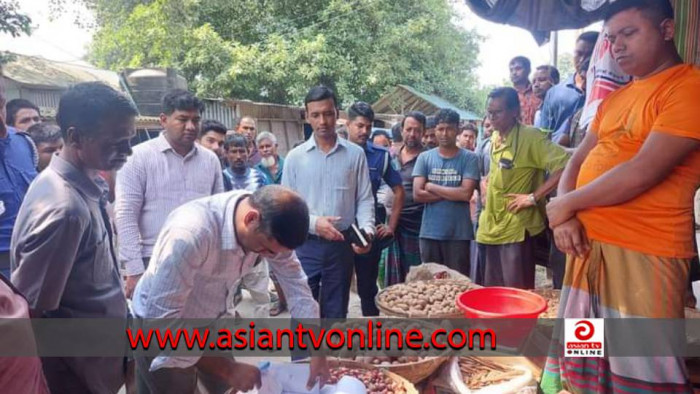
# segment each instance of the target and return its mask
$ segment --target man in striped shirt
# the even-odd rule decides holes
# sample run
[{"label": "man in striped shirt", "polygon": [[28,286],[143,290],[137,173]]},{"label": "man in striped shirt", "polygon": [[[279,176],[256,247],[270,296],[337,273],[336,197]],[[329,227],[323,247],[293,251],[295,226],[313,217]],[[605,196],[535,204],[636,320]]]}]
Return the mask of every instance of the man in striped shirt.
[{"label": "man in striped shirt", "polygon": [[[228,293],[242,277],[254,271],[261,257],[267,260],[288,297],[291,317],[295,319],[316,319],[319,315],[318,305],[313,299],[303,271],[293,250],[304,242],[309,226],[309,211],[304,201],[298,194],[280,186],[273,185],[258,190],[252,194],[246,191],[235,191],[193,201],[178,208],[168,217],[154,250],[152,261],[135,291],[133,306],[136,319],[198,319],[213,321],[224,315]],[[245,392],[261,385],[260,371],[254,366],[229,358],[203,353],[178,357],[166,351],[155,357],[136,355],[139,393],[197,393],[197,387],[208,393]],[[324,356],[314,355],[310,358],[309,389],[319,381],[321,387],[328,378],[328,369]]]},{"label": "man in striped shirt", "polygon": [[119,242],[119,259],[126,269],[126,293],[129,298],[137,282],[147,267],[153,248],[162,226],[168,216],[174,209],[187,202],[224,191],[220,162],[215,154],[194,143],[199,135],[201,114],[204,109],[203,103],[190,92],[176,89],[168,92],[163,99],[163,111],[159,118],[164,129],[159,137],[136,146],[133,154],[118,175],[116,182],[116,196],[115,219]]}]

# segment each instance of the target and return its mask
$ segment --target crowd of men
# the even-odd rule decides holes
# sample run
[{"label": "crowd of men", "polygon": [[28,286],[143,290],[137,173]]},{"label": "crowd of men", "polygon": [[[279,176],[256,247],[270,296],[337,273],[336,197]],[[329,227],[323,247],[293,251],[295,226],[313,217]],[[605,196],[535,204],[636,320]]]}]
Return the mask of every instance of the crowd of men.
[{"label": "crowd of men", "polygon": [[[347,318],[351,283],[354,275],[364,317],[380,315],[374,300],[379,287],[403,282],[411,266],[437,261],[482,285],[534,289],[536,264],[550,268],[554,287],[564,289],[560,317],[633,317],[682,318],[691,267],[698,264],[692,201],[700,183],[700,128],[693,111],[700,103],[700,71],[682,63],[673,42],[674,11],[666,1],[620,1],[606,18],[607,38],[618,65],[636,80],[605,99],[591,125],[579,124],[587,90],[586,74],[599,33],[586,32],[577,39],[574,56],[575,74],[564,78],[554,66],[542,65],[533,70],[529,59],[517,56],[509,64],[512,86],[490,91],[481,128],[448,108],[429,115],[410,111],[390,131],[373,130],[377,120],[371,105],[358,101],[347,107],[347,119],[339,129],[339,103],[333,91],[324,85],[311,88],[304,101],[305,116],[314,133],[281,157],[276,134],[258,131],[256,119],[241,117],[231,130],[218,121],[204,119],[204,103],[188,90],[171,90],[162,98],[161,135],[131,148],[137,111],[123,94],[101,83],[83,83],[70,88],[60,100],[55,125],[42,122],[39,108],[25,99],[6,101],[0,84],[0,149],[4,171],[0,177],[0,294],[5,300],[0,313],[41,318],[215,318],[238,315],[243,288],[252,296],[255,318],[276,315],[288,308],[293,318]],[[584,361],[584,367],[562,356],[550,358],[541,384],[544,392],[582,392],[594,385],[602,390],[634,388],[655,391],[684,391],[690,387],[681,358]],[[10,379],[0,371],[0,386],[12,392],[115,392],[125,383],[127,364],[120,358],[53,358],[6,359],[16,374]],[[139,393],[245,390],[261,383],[258,368],[227,358],[136,357],[136,385]],[[327,379],[325,358],[314,357],[309,384]]]}]

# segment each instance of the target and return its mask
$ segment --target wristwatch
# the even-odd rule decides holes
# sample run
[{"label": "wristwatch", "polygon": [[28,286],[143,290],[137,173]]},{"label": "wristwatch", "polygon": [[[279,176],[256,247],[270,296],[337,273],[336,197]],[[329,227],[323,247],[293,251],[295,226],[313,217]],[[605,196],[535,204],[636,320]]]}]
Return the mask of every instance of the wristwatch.
[{"label": "wristwatch", "polygon": [[537,203],[537,201],[535,197],[534,193],[528,195],[528,200],[534,205],[538,204]]}]

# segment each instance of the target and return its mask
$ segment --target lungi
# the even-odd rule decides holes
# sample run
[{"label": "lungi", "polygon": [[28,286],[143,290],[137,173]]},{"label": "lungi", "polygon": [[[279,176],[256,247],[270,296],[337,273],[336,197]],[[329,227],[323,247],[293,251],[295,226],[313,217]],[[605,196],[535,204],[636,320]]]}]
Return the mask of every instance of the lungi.
[{"label": "lungi", "polygon": [[[688,280],[690,259],[665,258],[652,256],[592,240],[590,254],[584,258],[568,257],[560,303],[559,318],[659,318],[684,319],[684,298]],[[565,339],[555,333],[540,386],[544,393],[557,393],[562,390],[578,393],[623,393],[636,392],[692,393],[683,359],[679,357],[613,357],[597,358],[563,357]],[[655,341],[671,340],[660,335]]]}]

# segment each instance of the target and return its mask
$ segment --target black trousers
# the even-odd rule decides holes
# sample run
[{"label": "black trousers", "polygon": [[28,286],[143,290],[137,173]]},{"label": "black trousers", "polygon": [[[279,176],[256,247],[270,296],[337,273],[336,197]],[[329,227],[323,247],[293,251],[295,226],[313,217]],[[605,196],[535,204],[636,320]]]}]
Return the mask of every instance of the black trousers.
[{"label": "black trousers", "polygon": [[419,239],[421,262],[432,262],[442,264],[466,276],[470,274],[470,240],[464,240],[444,241],[421,238]]},{"label": "black trousers", "polygon": [[310,235],[306,242],[295,250],[307,278],[308,283],[314,297],[319,303],[321,310],[321,317],[343,319],[347,317],[350,286],[352,275],[354,253],[351,247],[347,242],[337,242],[327,241]]},{"label": "black trousers", "polygon": [[363,316],[378,316],[379,312],[375,303],[375,298],[378,292],[377,282],[378,278],[379,263],[381,256],[381,250],[373,246],[369,253],[362,255],[354,255],[354,261],[355,273],[357,281],[357,288],[361,303],[361,307]]},{"label": "black trousers", "polygon": [[536,259],[535,254],[536,242],[536,238],[526,234],[525,239],[521,242],[497,245],[485,245],[485,269],[484,286],[490,287],[495,286],[504,286],[525,289],[534,289],[535,285],[535,271]]},{"label": "black trousers", "polygon": [[[354,255],[354,264],[358,294],[360,298],[363,316],[379,316],[379,311],[375,303],[375,298],[378,292],[378,287],[377,283],[378,277],[379,264],[381,257],[382,249],[379,249],[376,242],[374,242],[371,249],[367,254],[361,255]],[[385,207],[380,205],[375,205],[375,222],[378,224],[385,224],[387,217],[387,213]]]}]

